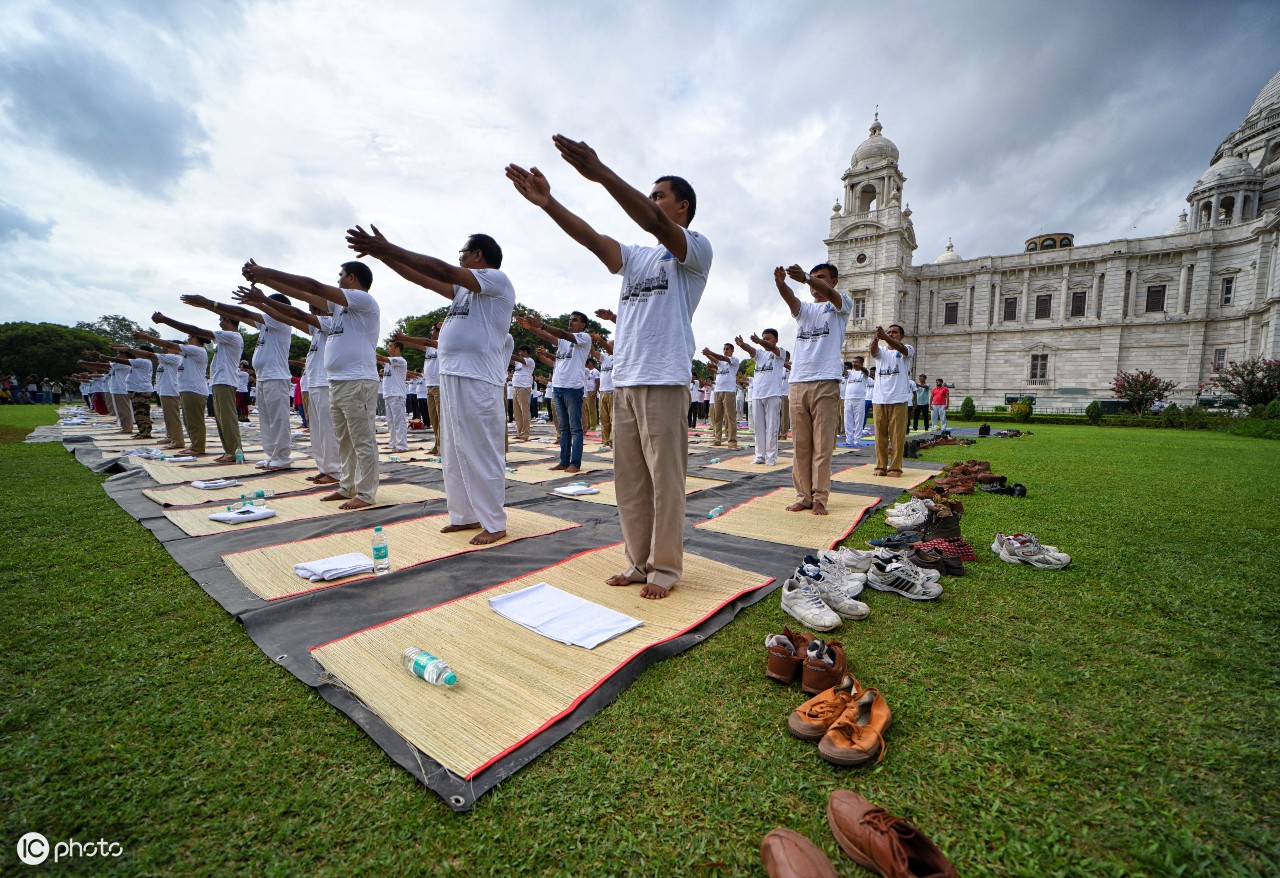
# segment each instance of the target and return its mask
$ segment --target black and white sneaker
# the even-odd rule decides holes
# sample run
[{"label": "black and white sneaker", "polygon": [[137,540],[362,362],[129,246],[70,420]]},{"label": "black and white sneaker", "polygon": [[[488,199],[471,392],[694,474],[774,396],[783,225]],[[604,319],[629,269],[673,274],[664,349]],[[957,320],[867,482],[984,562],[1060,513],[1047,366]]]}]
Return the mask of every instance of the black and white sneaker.
[{"label": "black and white sneaker", "polygon": [[897,561],[887,564],[880,560],[875,560],[867,575],[867,585],[876,590],[893,592],[912,600],[932,600],[937,598],[943,593],[943,589],[936,581],[932,581],[924,571],[904,561]]}]

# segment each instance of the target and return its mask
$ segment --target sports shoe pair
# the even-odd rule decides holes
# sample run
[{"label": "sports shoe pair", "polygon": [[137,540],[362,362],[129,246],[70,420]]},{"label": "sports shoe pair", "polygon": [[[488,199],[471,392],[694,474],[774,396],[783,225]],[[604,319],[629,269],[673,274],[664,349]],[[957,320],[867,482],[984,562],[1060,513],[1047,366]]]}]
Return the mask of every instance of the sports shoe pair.
[{"label": "sports shoe pair", "polygon": [[835,765],[854,766],[882,760],[885,752],[883,736],[893,722],[891,712],[879,690],[863,688],[851,674],[844,674],[838,684],[816,695],[793,711],[788,721],[788,728],[794,736],[803,740],[818,742],[820,757]]},{"label": "sports shoe pair", "polygon": [[[835,790],[830,795],[827,808],[828,825],[844,853],[872,872],[890,878],[956,878],[956,871],[946,856],[910,821],[893,815],[856,793],[848,790]],[[836,878],[837,873],[829,858],[807,838],[790,829],[780,828],[767,833],[761,844],[761,858],[769,878],[799,878],[804,875]]]},{"label": "sports shoe pair", "polygon": [[863,590],[865,576],[848,571],[841,565],[828,561],[824,569],[821,558],[806,555],[804,562],[783,585],[781,599],[782,609],[807,627],[820,631],[828,631],[840,626],[842,619],[855,620],[865,619],[870,611],[866,604],[853,598]]},{"label": "sports shoe pair", "polygon": [[913,499],[905,503],[900,503],[885,512],[886,522],[896,529],[901,530],[916,528],[925,523],[936,505],[932,500]]},{"label": "sports shoe pair", "polygon": [[927,570],[917,567],[901,555],[894,555],[891,561],[890,557],[876,558],[867,574],[867,585],[876,590],[896,593],[903,597],[918,601],[933,600],[943,595],[943,588],[938,584],[939,572],[934,570]]},{"label": "sports shoe pair", "polygon": [[1071,561],[1071,557],[1054,546],[1039,543],[1038,539],[1032,534],[1023,534],[1005,535],[997,532],[991,548],[1003,560],[1010,563],[1023,563],[1046,569],[1060,569],[1066,567]]},{"label": "sports shoe pair", "polygon": [[802,693],[813,695],[837,684],[847,673],[847,656],[842,644],[836,641],[824,641],[805,632],[796,633],[785,627],[783,635],[770,635],[766,637],[767,657],[766,677],[787,685],[800,676]]}]

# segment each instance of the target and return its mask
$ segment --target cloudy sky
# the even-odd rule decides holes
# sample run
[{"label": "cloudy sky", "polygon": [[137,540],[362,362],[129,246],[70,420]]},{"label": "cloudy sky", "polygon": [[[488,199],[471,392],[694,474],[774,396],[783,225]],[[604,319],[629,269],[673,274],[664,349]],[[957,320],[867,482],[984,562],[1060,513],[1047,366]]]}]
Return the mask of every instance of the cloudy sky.
[{"label": "cloudy sky", "polygon": [[[528,2],[336,2],[332,0],[6,0],[0,31],[0,250],[7,273],[0,319],[72,323],[118,312],[145,324],[154,309],[199,322],[176,298],[187,291],[227,297],[245,258],[330,281],[346,257],[342,232],[353,223],[376,223],[394,242],[451,260],[469,232],[486,231],[499,240],[520,302],[550,313],[614,305],[619,283],[515,192],[501,171],[509,161],[543,168],[559,198],[605,233],[626,241],[645,241],[613,201],[560,160],[549,139],[555,131],[589,142],[616,171],[645,191],[655,176],[675,172],[699,191],[698,228],[716,248],[711,279],[694,323],[700,346],[787,319],[771,282],[773,265],[819,262],[841,176],[879,108],[884,134],[898,145],[918,239],[917,263],[933,261],[950,237],[965,258],[1018,252],[1025,237],[1041,231],[1070,231],[1080,244],[1161,233],[1172,225],[1214,150],[1280,66],[1280,5],[1273,2],[811,2]],[[444,302],[374,264],[385,330],[400,316],[428,311]]]}]

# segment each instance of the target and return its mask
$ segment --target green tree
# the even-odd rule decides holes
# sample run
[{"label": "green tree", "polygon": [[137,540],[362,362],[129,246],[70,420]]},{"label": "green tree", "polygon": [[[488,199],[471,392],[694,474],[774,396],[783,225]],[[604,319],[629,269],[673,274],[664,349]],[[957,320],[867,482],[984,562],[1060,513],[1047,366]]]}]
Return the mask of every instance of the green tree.
[{"label": "green tree", "polygon": [[976,407],[972,396],[966,396],[960,406],[959,413],[961,420],[970,421],[975,419],[976,415]]},{"label": "green tree", "polygon": [[[90,322],[79,322],[75,324],[75,329],[97,334],[113,342],[128,344],[134,344],[133,333],[145,328],[122,315],[104,315],[97,320]],[[146,328],[149,334],[156,335],[160,334],[153,328]]]},{"label": "green tree", "polygon": [[76,364],[85,349],[108,351],[108,340],[97,333],[58,324],[15,322],[0,324],[0,371],[13,373],[21,379],[33,374],[42,377],[61,379],[79,370]]},{"label": "green tree", "polygon": [[1213,377],[1212,382],[1239,399],[1244,406],[1264,405],[1280,397],[1280,360],[1264,360],[1259,357],[1248,360],[1228,362],[1222,371]]},{"label": "green tree", "polygon": [[1141,415],[1147,411],[1153,403],[1164,400],[1178,386],[1175,382],[1163,380],[1147,369],[1130,373],[1121,371],[1112,381],[1112,390],[1116,397],[1128,403],[1135,414]]}]

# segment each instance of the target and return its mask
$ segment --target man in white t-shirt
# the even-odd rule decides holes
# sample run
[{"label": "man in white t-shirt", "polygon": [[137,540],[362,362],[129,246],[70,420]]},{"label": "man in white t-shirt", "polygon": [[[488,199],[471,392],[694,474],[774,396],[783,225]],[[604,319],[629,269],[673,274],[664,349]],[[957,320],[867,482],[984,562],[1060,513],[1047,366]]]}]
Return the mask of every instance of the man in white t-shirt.
[{"label": "man in white t-shirt", "polygon": [[347,511],[375,505],[378,485],[378,461],[374,422],[378,380],[375,356],[380,330],[380,306],[368,291],[372,281],[372,272],[363,262],[353,261],[341,264],[336,286],[327,285],[311,278],[264,267],[251,260],[241,269],[246,279],[280,291],[330,313],[323,359],[329,385],[330,410],[341,464],[341,472],[337,490],[320,499],[327,501],[343,501],[340,508]]},{"label": "man in white t-shirt", "polygon": [[433,447],[426,453],[433,455],[441,455],[442,416],[440,408],[440,374],[437,342],[441,324],[437,323],[432,329],[430,337],[419,339],[418,344],[412,345],[424,351],[423,384],[426,395],[426,404],[429,424],[433,432]]},{"label": "man in white t-shirt", "polygon": [[722,445],[726,439],[730,451],[739,449],[737,440],[736,381],[740,360],[733,356],[734,345],[726,342],[723,346],[723,355],[716,354],[708,348],[703,349],[704,355],[708,357],[716,371],[716,375],[713,390],[714,395],[711,419],[713,428],[713,445]]},{"label": "man in white t-shirt", "polygon": [[585,363],[584,404],[584,430],[594,430],[598,425],[598,395],[600,375],[597,362],[594,357],[588,356]]},{"label": "man in white t-shirt", "polygon": [[152,323],[168,325],[188,335],[186,343],[177,346],[177,353],[182,357],[178,368],[176,381],[183,421],[190,441],[181,453],[195,455],[204,455],[206,451],[207,434],[205,420],[206,404],[210,391],[207,375],[208,367],[208,351],[206,346],[215,336],[214,332],[175,321],[157,311],[152,314]]},{"label": "man in white t-shirt", "polygon": [[841,393],[844,409],[844,442],[840,444],[844,447],[861,447],[861,439],[865,426],[865,406],[868,378],[863,357],[857,356],[850,362],[845,364],[845,375]]},{"label": "man in white t-shirt", "polygon": [[512,403],[515,426],[515,436],[517,440],[526,441],[530,439],[531,423],[531,414],[530,399],[533,386],[533,376],[535,365],[530,347],[522,344],[510,362],[513,367],[512,378]]},{"label": "man in white t-shirt", "polygon": [[600,378],[599,393],[599,409],[601,432],[601,451],[611,450],[613,438],[613,344],[605,339],[597,333],[592,333],[591,336],[596,346],[596,358],[599,365]]},{"label": "man in white t-shirt", "polygon": [[779,439],[778,419],[784,400],[782,389],[782,363],[786,352],[777,345],[778,334],[776,329],[766,327],[760,335],[752,334],[751,339],[755,346],[746,342],[740,335],[735,338],[735,343],[754,360],[753,374],[749,385],[749,404],[752,410],[751,419],[755,437],[755,453],[753,464],[773,465],[777,463]]},{"label": "man in white t-shirt", "polygon": [[913,394],[910,376],[914,348],[903,342],[904,333],[901,325],[893,324],[887,330],[877,325],[870,347],[870,356],[875,365],[875,381],[872,393],[876,454],[877,460],[873,475],[894,477],[901,475],[904,446],[907,433],[907,413]]},{"label": "man in white t-shirt", "polygon": [[688,182],[676,176],[660,176],[647,197],[605,166],[589,146],[557,135],[552,140],[563,158],[588,180],[600,183],[640,228],[657,239],[657,246],[627,246],[599,233],[552,197],[549,183],[539,170],[509,165],[505,171],[522,196],[545,211],[566,233],[598,257],[611,273],[623,275],[617,313],[601,308],[596,315],[618,323],[614,343],[614,447],[618,510],[629,568],[607,580],[610,585],[645,583],[640,595],[647,599],[663,599],[682,575],[688,435],[684,420],[694,347],[692,317],[703,295],[713,255],[708,239],[686,228],[696,212],[696,195]]},{"label": "man in white t-shirt", "polygon": [[[782,298],[797,321],[797,333],[789,381],[789,408],[794,441],[793,484],[797,497],[786,510],[796,512],[808,509],[815,515],[826,515],[830,491],[831,461],[841,414],[839,382],[843,374],[841,351],[845,331],[852,309],[852,299],[834,288],[839,273],[832,264],[822,262],[806,274],[798,265],[774,270],[775,283]],[[801,302],[786,283],[787,277],[809,286],[813,302]]]},{"label": "man in white t-shirt", "polygon": [[388,428],[388,450],[392,452],[408,452],[406,408],[407,382],[408,367],[403,355],[403,344],[392,339],[387,346],[388,356],[377,355],[378,361],[384,364],[384,375],[383,392]]},{"label": "man in white t-shirt", "polygon": [[440,364],[440,405],[444,419],[443,470],[450,522],[441,532],[481,530],[470,542],[474,545],[488,545],[506,537],[505,486],[505,380],[513,342],[509,332],[515,300],[514,288],[501,268],[503,251],[489,235],[473,234],[467,239],[455,265],[434,257],[412,252],[389,242],[374,226],[369,233],[358,227],[348,230],[348,245],[357,253],[379,259],[403,277],[452,301],[437,339]]},{"label": "man in white t-shirt", "polygon": [[132,337],[145,343],[142,347],[130,349],[132,354],[151,360],[156,363],[156,392],[159,398],[165,427],[165,439],[158,443],[166,450],[179,450],[185,447],[177,386],[178,370],[182,363],[177,344],[153,337],[141,331],[135,331]]},{"label": "man in white t-shirt", "polygon": [[180,297],[185,304],[214,312],[220,318],[220,330],[213,334],[216,345],[210,380],[215,421],[224,453],[214,461],[218,463],[230,463],[235,461],[236,452],[242,448],[238,417],[236,413],[235,396],[240,361],[245,343],[239,331],[239,323],[243,318],[234,313],[221,310],[219,304],[203,296],[188,295]]},{"label": "man in white t-shirt", "polygon": [[583,404],[586,380],[586,361],[591,348],[591,337],[586,333],[587,317],[582,311],[574,311],[570,314],[568,331],[546,323],[534,314],[521,315],[516,322],[522,327],[555,347],[552,381],[560,450],[559,463],[551,469],[574,474],[580,472],[583,443]]}]

